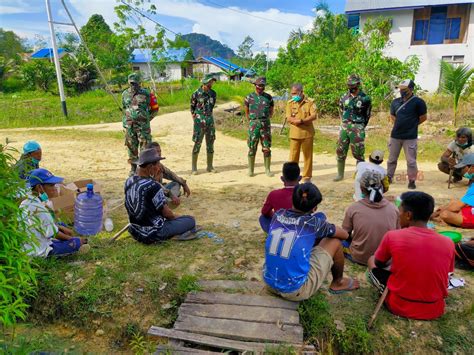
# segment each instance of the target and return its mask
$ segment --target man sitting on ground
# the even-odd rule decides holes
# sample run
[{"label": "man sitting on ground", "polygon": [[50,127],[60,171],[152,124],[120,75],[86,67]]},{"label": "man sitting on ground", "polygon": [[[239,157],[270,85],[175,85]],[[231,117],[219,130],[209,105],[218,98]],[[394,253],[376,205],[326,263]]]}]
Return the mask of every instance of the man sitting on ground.
[{"label": "man sitting on ground", "polygon": [[32,194],[28,195],[26,199],[21,202],[20,207],[22,211],[22,219],[27,230],[33,237],[37,239],[36,243],[26,246],[28,253],[33,256],[45,257],[50,256],[61,256],[73,254],[77,252],[82,253],[88,252],[90,248],[85,238],[73,237],[70,229],[57,225],[53,217],[53,213],[48,206],[49,199],[58,196],[58,191],[56,185],[63,182],[63,178],[54,176],[52,173],[44,169],[35,169],[29,173],[28,181],[32,189]]},{"label": "man sitting on ground", "polygon": [[271,220],[275,212],[281,209],[290,209],[292,206],[292,198],[294,187],[298,185],[301,178],[298,163],[294,162],[287,162],[283,164],[282,175],[280,178],[284,185],[284,188],[271,191],[268,195],[264,204],[261,210],[261,215],[259,220],[262,230],[267,234]]},{"label": "man sitting on ground", "polygon": [[136,175],[129,177],[125,184],[125,205],[130,221],[129,233],[138,241],[147,244],[164,241],[176,236],[181,240],[191,239],[195,231],[195,219],[190,216],[178,216],[174,214],[168,206],[164,191],[161,185],[158,181],[162,178],[162,170],[160,161],[165,158],[158,155],[156,149],[146,149],[141,152],[137,163],[138,167]]},{"label": "man sitting on ground", "polygon": [[380,150],[374,150],[369,157],[369,162],[362,161],[357,163],[356,170],[356,175],[354,184],[354,188],[355,192],[353,196],[354,200],[357,201],[362,200],[363,198],[361,190],[361,178],[363,174],[367,171],[372,171],[377,172],[381,175],[383,187],[383,193],[387,192],[389,188],[389,182],[386,170],[381,166],[384,158],[384,152]]},{"label": "man sitting on ground", "polygon": [[[369,277],[381,293],[386,285],[389,290],[385,303],[389,310],[396,315],[413,319],[428,320],[437,318],[443,315],[445,307],[445,299],[448,295],[447,289],[449,273],[454,270],[454,244],[450,239],[427,228],[427,223],[433,211],[435,202],[431,196],[422,192],[407,192],[401,195],[400,216],[400,224],[403,229],[388,232],[384,237],[374,256],[369,259]],[[390,267],[389,272],[386,267]]]},{"label": "man sitting on ground", "polygon": [[395,205],[387,200],[383,196],[383,190],[382,177],[378,172],[372,171],[367,171],[361,176],[360,183],[360,189],[364,198],[359,201],[352,204],[346,211],[342,227],[349,233],[350,239],[343,241],[345,257],[352,261],[363,265],[367,265],[368,258],[373,255],[375,251],[378,247],[383,237],[388,231],[400,228],[399,219],[399,213]]},{"label": "man sitting on ground", "polygon": [[467,269],[474,269],[474,238],[466,242],[460,242],[455,244],[456,265],[456,267]]},{"label": "man sitting on ground", "polygon": [[[165,196],[169,198],[176,206],[180,204],[181,188],[182,186],[185,197],[190,197],[191,192],[187,184],[186,180],[180,177],[168,168],[161,163],[162,171],[162,177],[158,183],[163,184]],[[146,145],[145,149],[155,149],[160,157],[162,153],[160,145],[158,142],[153,142]],[[163,183],[163,179],[172,181],[164,185]]]},{"label": "man sitting on ground", "polygon": [[462,176],[469,180],[470,186],[464,196],[459,200],[452,200],[448,205],[442,206],[435,211],[432,216],[432,219],[436,221],[442,221],[448,224],[459,227],[469,229],[474,229],[474,216],[473,212],[474,202],[474,184],[471,184],[474,179],[474,153],[470,153],[465,155],[460,163],[454,166],[457,169],[461,169]]},{"label": "man sitting on ground", "polygon": [[41,147],[38,142],[34,141],[29,141],[24,144],[23,149],[23,153],[17,162],[16,161],[15,167],[17,170],[20,178],[24,180],[28,180],[29,174],[31,171],[39,168],[39,164],[42,158],[42,151]]},{"label": "man sitting on ground", "polygon": [[474,153],[471,148],[472,146],[472,132],[470,128],[464,127],[460,127],[456,132],[456,136],[455,140],[448,145],[446,150],[441,157],[441,161],[438,165],[438,169],[442,172],[449,175],[452,170],[452,182],[457,182],[461,181],[463,177],[462,168],[455,168],[455,165],[461,163],[463,156],[467,154]]},{"label": "man sitting on ground", "polygon": [[276,293],[286,299],[293,301],[301,301],[309,298],[316,293],[330,272],[332,273],[332,281],[328,290],[333,293],[343,293],[359,288],[359,281],[343,277],[344,265],[344,258],[341,241],[347,239],[348,233],[341,228],[327,222],[326,217],[322,212],[315,213],[318,205],[322,200],[322,196],[318,188],[310,182],[295,186],[292,198],[293,208],[289,210],[280,210],[276,212],[272,220],[265,246],[265,263],[263,271],[263,277],[266,284]]}]

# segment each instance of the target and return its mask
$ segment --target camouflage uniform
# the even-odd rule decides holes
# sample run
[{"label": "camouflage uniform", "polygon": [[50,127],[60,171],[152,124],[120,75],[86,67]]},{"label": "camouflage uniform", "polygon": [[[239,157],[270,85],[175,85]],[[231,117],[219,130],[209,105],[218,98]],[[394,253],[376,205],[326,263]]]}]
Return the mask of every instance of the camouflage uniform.
[{"label": "camouflage uniform", "polygon": [[371,99],[364,92],[360,91],[354,98],[349,92],[342,96],[339,103],[339,107],[342,112],[342,120],[337,148],[337,160],[342,161],[346,159],[348,150],[350,144],[353,157],[359,161],[365,161],[365,146],[364,142],[365,138],[365,128],[370,118],[371,110]]},{"label": "camouflage uniform", "polygon": [[128,150],[129,162],[131,163],[138,159],[139,147],[142,151],[147,143],[151,143],[152,139],[150,125],[151,112],[150,111],[150,93],[145,88],[139,88],[136,93],[132,87],[124,91],[122,95],[122,104],[124,109],[123,122],[123,126],[126,130],[125,141]]},{"label": "camouflage uniform", "polygon": [[244,104],[248,107],[249,113],[248,147],[249,149],[248,156],[255,156],[259,141],[261,142],[264,157],[271,156],[271,125],[270,118],[271,108],[275,105],[272,96],[265,92],[259,95],[255,92],[248,95],[245,100]]},{"label": "camouflage uniform", "polygon": [[194,126],[192,139],[194,143],[193,154],[197,154],[199,153],[204,136],[206,137],[206,145],[207,153],[211,154],[214,152],[215,130],[214,119],[212,115],[212,112],[216,102],[216,92],[211,89],[206,92],[201,87],[192,94],[191,101],[191,112],[194,116]]}]

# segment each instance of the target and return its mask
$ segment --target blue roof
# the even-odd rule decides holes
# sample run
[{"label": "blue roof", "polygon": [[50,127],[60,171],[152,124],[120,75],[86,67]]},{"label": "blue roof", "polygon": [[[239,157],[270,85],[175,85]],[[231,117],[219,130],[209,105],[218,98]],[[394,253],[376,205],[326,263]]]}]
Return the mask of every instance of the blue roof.
[{"label": "blue roof", "polygon": [[[190,48],[180,48],[178,49],[169,49],[163,53],[159,52],[155,52],[157,59],[164,59],[169,62],[183,62]],[[132,53],[130,61],[132,63],[139,63],[154,62],[155,60],[153,54],[153,50],[149,49],[135,49]]]},{"label": "blue roof", "polygon": [[[43,48],[35,52],[31,55],[31,58],[40,59],[48,58],[49,59],[53,58],[53,49],[51,48]],[[63,48],[58,48],[59,57],[60,55],[67,51]]]},{"label": "blue roof", "polygon": [[224,70],[239,72],[243,74],[254,75],[255,73],[253,70],[244,68],[230,62],[223,58],[219,57],[213,57],[205,56],[200,59],[202,59],[213,64]]}]

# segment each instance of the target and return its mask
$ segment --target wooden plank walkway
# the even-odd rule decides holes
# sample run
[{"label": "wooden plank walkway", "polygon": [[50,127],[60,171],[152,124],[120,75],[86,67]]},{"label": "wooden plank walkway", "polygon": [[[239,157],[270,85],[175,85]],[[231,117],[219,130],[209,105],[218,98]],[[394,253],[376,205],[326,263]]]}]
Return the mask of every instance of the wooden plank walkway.
[{"label": "wooden plank walkway", "polygon": [[[253,353],[261,354],[273,347],[283,346],[287,345],[302,351],[306,354],[314,352],[314,347],[304,345],[303,340],[303,331],[297,310],[298,304],[270,295],[261,295],[264,285],[258,282],[240,281],[201,281],[200,285],[205,291],[189,293],[178,311],[178,317],[172,330],[153,326],[149,329],[148,334],[170,339],[169,344],[158,346],[157,353],[164,353],[171,351],[177,354],[183,354],[196,353],[201,354],[226,351]],[[242,291],[247,293],[210,292],[210,290],[229,291]]]}]

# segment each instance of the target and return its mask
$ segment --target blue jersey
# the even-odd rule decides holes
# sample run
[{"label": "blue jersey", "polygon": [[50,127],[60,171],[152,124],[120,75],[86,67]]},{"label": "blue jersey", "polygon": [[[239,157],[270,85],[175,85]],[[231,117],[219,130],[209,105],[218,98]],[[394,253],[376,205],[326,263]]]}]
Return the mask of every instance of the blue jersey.
[{"label": "blue jersey", "polygon": [[272,288],[283,293],[289,293],[298,290],[305,282],[310,269],[310,260],[312,249],[319,240],[325,237],[330,237],[334,235],[336,230],[335,226],[327,222],[324,214],[319,212],[313,215],[307,214],[303,215],[291,210],[279,210],[273,217],[269,230],[265,245],[265,263],[263,273],[264,281]]}]

